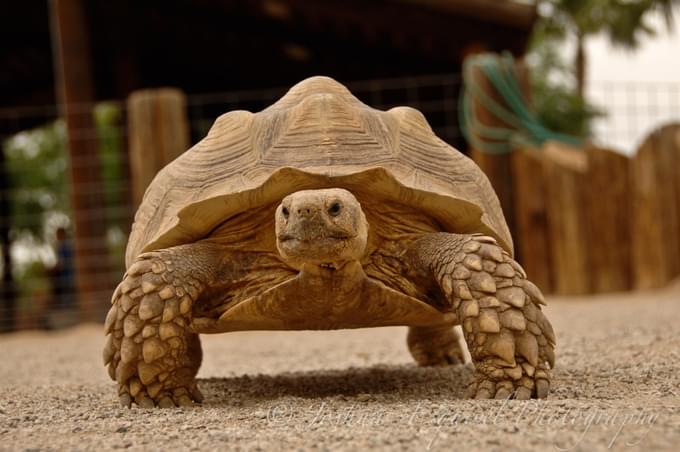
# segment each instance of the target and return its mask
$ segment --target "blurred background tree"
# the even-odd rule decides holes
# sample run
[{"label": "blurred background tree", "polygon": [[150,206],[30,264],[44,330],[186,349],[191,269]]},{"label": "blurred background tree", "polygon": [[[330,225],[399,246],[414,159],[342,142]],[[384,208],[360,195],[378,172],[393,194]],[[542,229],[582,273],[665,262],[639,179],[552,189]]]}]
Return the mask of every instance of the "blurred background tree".
[{"label": "blurred background tree", "polygon": [[58,120],[44,126],[17,134],[5,143],[6,169],[11,189],[10,204],[11,214],[11,233],[13,242],[22,238],[42,241],[45,237],[47,225],[55,222],[67,222],[68,208],[68,186],[65,174],[66,164],[64,121]]},{"label": "blurred background tree", "polygon": [[[13,283],[19,301],[18,310],[29,310],[42,309],[34,303],[43,303],[49,292],[48,269],[56,263],[52,247],[56,228],[70,226],[69,185],[67,172],[68,156],[66,145],[66,131],[62,120],[57,120],[42,126],[16,134],[3,143],[6,184],[8,189],[10,238],[12,245],[12,257],[15,265],[11,266]],[[107,229],[107,239],[113,263],[123,262],[127,219],[127,212],[120,212],[127,204],[125,199],[128,191],[124,183],[127,179],[122,135],[120,125],[122,112],[117,104],[102,102],[95,107],[94,112],[105,204],[103,211]]]},{"label": "blurred background tree", "polygon": [[[539,0],[538,5],[539,18],[533,31],[528,59],[532,72],[533,101],[540,119],[553,130],[585,138],[589,137],[592,131],[591,124],[593,119],[604,114],[602,110],[589,103],[584,95],[586,73],[588,61],[586,50],[587,39],[603,32],[613,45],[635,51],[644,37],[654,36],[659,32],[649,21],[654,15],[661,15],[668,31],[673,29],[674,7],[680,6],[680,0]],[[572,43],[575,49],[572,59],[566,58],[562,50],[567,43]]]}]

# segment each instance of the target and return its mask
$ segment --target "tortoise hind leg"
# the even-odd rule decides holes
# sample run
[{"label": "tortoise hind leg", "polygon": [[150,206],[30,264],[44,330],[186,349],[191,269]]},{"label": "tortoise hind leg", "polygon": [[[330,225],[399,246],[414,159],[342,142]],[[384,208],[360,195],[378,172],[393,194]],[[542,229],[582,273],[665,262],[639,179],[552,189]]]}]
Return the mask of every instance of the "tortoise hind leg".
[{"label": "tortoise hind leg", "polygon": [[443,326],[423,327],[409,327],[407,338],[407,344],[410,352],[417,363],[421,366],[443,366],[455,364],[461,364],[465,362],[464,353],[461,347],[458,331],[448,324]]},{"label": "tortoise hind leg", "polygon": [[499,398],[514,397],[518,399],[543,398],[548,395],[550,383],[550,369],[554,364],[555,337],[552,327],[539,306],[544,303],[542,294],[526,277],[523,269],[490,237],[479,235],[464,235],[445,233],[433,233],[424,236],[413,243],[407,255],[414,275],[430,287],[436,286],[463,327],[464,334],[476,371],[476,380],[473,385],[473,393],[476,398]]},{"label": "tortoise hind leg", "polygon": [[104,363],[108,366],[109,374],[118,384],[118,394],[122,405],[129,407],[133,401],[142,407],[162,407],[187,406],[203,400],[195,380],[202,356],[198,335],[186,330],[191,321],[193,305],[203,291],[214,279],[215,273],[222,256],[218,246],[206,244],[191,244],[142,254],[129,268],[123,280],[114,293],[111,308],[107,316],[105,330],[109,337],[103,353]]}]

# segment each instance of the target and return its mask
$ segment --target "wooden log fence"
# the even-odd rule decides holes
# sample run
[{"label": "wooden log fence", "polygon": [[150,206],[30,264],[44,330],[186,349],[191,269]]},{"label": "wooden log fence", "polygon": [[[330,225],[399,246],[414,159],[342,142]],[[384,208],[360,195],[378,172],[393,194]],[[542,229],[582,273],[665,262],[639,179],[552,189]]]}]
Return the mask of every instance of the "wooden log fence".
[{"label": "wooden log fence", "polygon": [[514,215],[517,229],[514,237],[520,261],[536,284],[546,292],[569,295],[657,288],[680,276],[680,123],[660,128],[648,137],[633,156],[627,157],[615,151],[590,145],[582,150],[551,142],[538,149],[519,149],[513,152],[511,164]]},{"label": "wooden log fence", "polygon": [[[463,122],[472,158],[486,174],[498,195],[501,206],[514,238],[516,258],[525,266],[532,278],[544,291],[562,294],[582,294],[662,287],[680,274],[680,123],[663,127],[651,134],[643,143],[636,154],[630,158],[609,149],[602,149],[569,136],[553,132],[545,128],[532,112],[528,76],[524,64],[505,55],[482,54],[469,57],[464,64]],[[573,148],[549,140],[572,143]]]},{"label": "wooden log fence", "polygon": [[542,151],[542,172],[538,175],[543,177],[546,199],[547,235],[550,248],[550,266],[554,292],[560,294],[585,294],[590,292],[590,267],[587,236],[587,219],[583,207],[587,201],[586,183],[588,179],[588,162],[586,156],[577,150],[549,143]]},{"label": "wooden log fence", "polygon": [[652,133],[641,145],[631,165],[632,189],[630,208],[631,213],[633,278],[635,287],[643,289],[661,286],[680,273],[680,123],[663,127]]},{"label": "wooden log fence", "polygon": [[584,216],[587,220],[587,230],[591,286],[592,292],[612,292],[632,289],[631,270],[631,224],[630,220],[632,212],[630,208],[631,196],[631,184],[630,177],[631,159],[615,151],[591,146],[587,146],[584,155],[588,161],[588,176],[585,187],[586,195],[584,207]]},{"label": "wooden log fence", "polygon": [[545,184],[542,175],[543,170],[540,152],[532,149],[519,149],[511,154],[511,172],[522,177],[512,177],[512,189],[514,193],[514,208],[516,221],[516,232],[514,238],[515,250],[532,280],[536,284],[547,293],[552,292],[553,284],[550,262],[547,210],[547,200]]}]

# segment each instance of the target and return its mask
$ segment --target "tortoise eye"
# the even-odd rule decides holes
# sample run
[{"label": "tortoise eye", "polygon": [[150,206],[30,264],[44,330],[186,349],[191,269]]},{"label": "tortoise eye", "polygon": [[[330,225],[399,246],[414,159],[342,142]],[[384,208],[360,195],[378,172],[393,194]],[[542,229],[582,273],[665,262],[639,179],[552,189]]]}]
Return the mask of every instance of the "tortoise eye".
[{"label": "tortoise eye", "polygon": [[281,211],[284,217],[284,218],[288,218],[290,213],[289,214],[289,210],[285,207],[282,207],[282,209]]},{"label": "tortoise eye", "polygon": [[331,205],[327,210],[328,214],[334,217],[339,215],[340,214],[342,209],[342,204],[338,201],[334,201]]}]

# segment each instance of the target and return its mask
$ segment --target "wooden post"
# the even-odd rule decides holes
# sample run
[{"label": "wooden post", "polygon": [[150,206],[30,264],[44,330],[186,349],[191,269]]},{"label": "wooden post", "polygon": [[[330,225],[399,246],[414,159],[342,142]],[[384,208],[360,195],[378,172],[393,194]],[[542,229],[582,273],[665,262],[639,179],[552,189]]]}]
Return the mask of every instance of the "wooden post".
[{"label": "wooden post", "polygon": [[642,289],[659,287],[664,285],[680,273],[680,190],[677,186],[680,175],[680,151],[680,125],[670,125],[653,132],[644,142],[631,162],[631,176],[633,184],[633,193],[631,197],[633,275],[635,288]]},{"label": "wooden post", "polygon": [[[514,207],[516,203],[513,199],[513,188],[512,157],[510,153],[504,154],[488,154],[473,148],[470,152],[474,161],[488,177],[499,199],[508,226],[513,237],[517,239],[517,222]],[[490,81],[479,68],[474,68],[473,77],[478,87],[492,100],[508,109],[503,98]],[[512,125],[508,124],[488,110],[480,102],[472,105],[473,112],[480,122],[486,126],[513,129]],[[530,88],[528,68],[522,61],[515,63],[514,71],[520,88],[522,97],[529,103],[529,92]],[[521,259],[522,248],[518,242],[515,251],[516,257]]]},{"label": "wooden post", "polygon": [[61,113],[66,123],[69,151],[72,217],[75,228],[75,263],[78,298],[82,320],[94,320],[96,315],[108,305],[111,287],[105,225],[94,213],[103,208],[100,165],[97,149],[97,141],[92,112],[94,97],[94,92],[91,75],[89,46],[82,0],[50,0],[50,22],[55,61],[55,78]]},{"label": "wooden post", "polygon": [[542,150],[543,162],[543,175],[546,186],[547,211],[552,277],[554,292],[560,294],[585,294],[591,291],[587,228],[584,213],[584,207],[587,196],[587,156],[583,151],[552,143],[547,143]]},{"label": "wooden post", "polygon": [[[499,199],[502,210],[512,236],[516,238],[516,226],[515,215],[513,207],[514,203],[513,198],[511,161],[512,157],[510,153],[504,154],[491,154],[483,152],[473,148],[471,151],[471,157],[488,178],[493,188]],[[515,252],[519,254],[519,248],[516,247]]]},{"label": "wooden post", "polygon": [[550,293],[553,287],[551,275],[549,238],[548,229],[546,184],[542,176],[542,158],[539,150],[531,149],[518,149],[512,153],[512,180],[516,229],[515,243],[517,244],[517,253],[520,257],[520,262],[534,283],[545,293]]},{"label": "wooden post", "polygon": [[180,90],[171,88],[161,88],[134,92],[129,97],[127,103],[130,162],[131,168],[133,198],[135,205],[139,205],[146,189],[157,173],[162,168],[188,149],[190,142],[185,96]]},{"label": "wooden post", "polygon": [[632,286],[631,275],[631,260],[630,211],[627,207],[630,202],[630,159],[620,153],[591,146],[585,150],[588,159],[587,192],[585,211],[587,218],[590,272],[593,292],[609,292],[629,290]]},{"label": "wooden post", "polygon": [[[516,228],[514,219],[511,165],[511,157],[510,153],[502,154],[489,154],[473,147],[470,151],[470,155],[475,162],[487,176],[500,201],[501,207],[512,236],[515,237]],[[474,68],[473,77],[479,89],[483,91],[488,97],[503,106],[503,100],[492,84],[479,68]],[[484,126],[494,127],[511,127],[486,109],[481,103],[474,103],[471,107],[475,115]],[[474,134],[473,129],[469,133]]]}]

